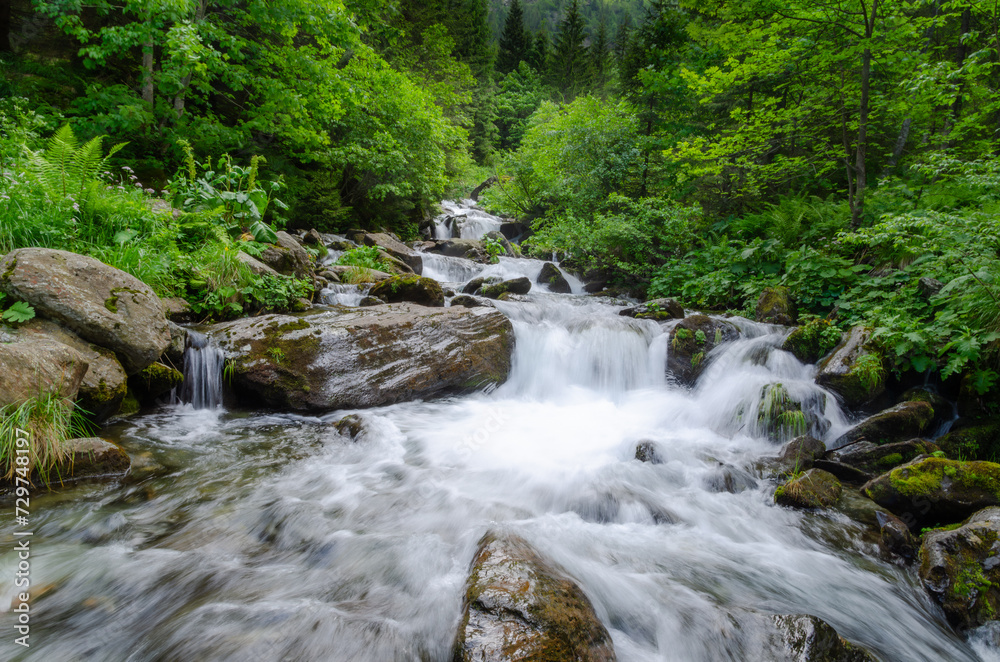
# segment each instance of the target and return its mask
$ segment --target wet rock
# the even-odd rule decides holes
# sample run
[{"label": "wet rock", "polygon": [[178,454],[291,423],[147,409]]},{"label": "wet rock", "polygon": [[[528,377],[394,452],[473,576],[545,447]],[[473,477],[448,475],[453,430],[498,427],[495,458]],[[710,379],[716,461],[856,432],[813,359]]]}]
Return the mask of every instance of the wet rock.
[{"label": "wet rock", "polygon": [[124,476],[128,472],[131,462],[127,453],[118,445],[106,440],[98,438],[79,438],[68,440],[66,449],[69,454],[69,460],[60,471],[61,475],[70,477],[74,479],[91,478],[112,478]]},{"label": "wet rock", "polygon": [[89,364],[79,351],[44,333],[33,333],[23,327],[16,329],[0,326],[0,407],[10,404],[18,404],[42,392],[55,392],[66,398],[76,399],[84,378],[89,369]]},{"label": "wet rock", "polygon": [[842,486],[835,476],[819,469],[811,469],[800,476],[792,479],[777,488],[774,497],[775,502],[781,505],[799,508],[823,508],[832,506],[839,500],[842,490]]},{"label": "wet rock", "polygon": [[459,306],[467,308],[486,307],[494,307],[488,300],[480,299],[470,295],[462,294],[454,297],[450,302],[450,306]]},{"label": "wet rock", "polygon": [[817,617],[806,615],[772,615],[768,617],[777,629],[777,636],[772,638],[772,651],[766,659],[773,660],[787,660],[791,662],[876,662],[876,658],[862,648],[843,639],[832,626]]},{"label": "wet rock", "polygon": [[507,318],[495,309],[454,307],[440,308],[404,303],[361,308],[338,308],[299,316],[269,315],[214,325],[209,332],[232,360],[234,389],[252,395],[270,405],[299,410],[314,410],[367,407],[455,392],[467,392],[505,381],[509,370],[514,341],[513,327]]},{"label": "wet rock", "polygon": [[566,294],[571,293],[571,286],[557,266],[550,262],[546,262],[543,266],[536,280],[537,284],[546,284],[551,292]]},{"label": "wet rock", "polygon": [[917,437],[927,429],[934,416],[933,408],[927,403],[920,400],[902,403],[872,416],[848,431],[834,442],[833,447],[839,447],[862,440],[881,445]]},{"label": "wet rock", "polygon": [[651,441],[641,441],[636,445],[635,456],[636,460],[653,464],[661,464],[664,460],[658,451],[658,447],[656,443]]},{"label": "wet rock", "polygon": [[871,330],[863,327],[853,327],[846,340],[839,345],[829,357],[819,364],[816,383],[835,392],[842,397],[846,405],[852,407],[862,405],[871,401],[885,391],[884,376],[884,369],[881,356],[871,344]]},{"label": "wet rock", "polygon": [[174,297],[170,298],[162,298],[161,302],[168,320],[175,323],[183,323],[195,321],[196,317],[187,301],[179,297]]},{"label": "wet rock", "polygon": [[526,224],[518,222],[505,222],[500,225],[500,231],[508,240],[513,241],[517,239],[525,239],[531,236],[532,232],[530,226]]},{"label": "wet rock", "polygon": [[440,241],[436,241],[434,247],[428,250],[431,252],[453,257],[460,257],[483,263],[487,263],[487,256],[481,242],[477,240],[456,238]]},{"label": "wet rock", "polygon": [[491,284],[497,284],[501,282],[500,278],[493,276],[488,277],[478,277],[471,279],[462,289],[463,294],[477,294],[484,285]]},{"label": "wet rock", "polygon": [[516,660],[573,660],[579,662],[612,662],[616,659],[610,636],[598,619],[589,600],[575,583],[556,568],[544,560],[522,539],[513,535],[499,535],[490,533],[482,539],[472,565],[463,607],[463,614],[451,657],[454,662],[512,662]]},{"label": "wet rock", "polygon": [[340,419],[333,424],[334,428],[341,434],[348,437],[352,440],[356,440],[363,433],[365,426],[364,418],[356,414],[351,414]]},{"label": "wet rock", "polygon": [[305,232],[302,237],[304,245],[315,246],[325,246],[326,244],[322,235],[314,228]]},{"label": "wet rock", "polygon": [[960,521],[982,508],[1000,505],[1000,465],[989,462],[961,462],[935,457],[922,456],[868,482],[862,489],[867,496],[900,517],[912,529]]},{"label": "wet rock", "polygon": [[390,303],[411,302],[426,306],[439,307],[444,305],[444,294],[439,283],[432,279],[414,275],[412,276],[398,276],[381,281],[372,287],[368,295],[378,298]]},{"label": "wet rock", "polygon": [[899,557],[908,562],[913,561],[917,557],[918,542],[914,537],[905,523],[896,516],[878,511],[877,515],[880,534],[880,548],[885,555]]},{"label": "wet rock", "polygon": [[880,506],[864,495],[857,489],[848,485],[842,485],[841,498],[832,506],[833,510],[846,516],[850,519],[863,525],[876,535],[872,541],[877,540],[880,526],[879,519],[880,514],[885,515],[891,515],[888,510]]},{"label": "wet rock", "polygon": [[761,322],[789,326],[795,323],[795,311],[791,299],[790,291],[787,287],[777,286],[763,290],[756,304],[755,315],[756,321]]},{"label": "wet rock", "polygon": [[415,274],[414,270],[405,262],[397,258],[383,250],[379,249],[379,259],[385,271],[391,275],[397,275],[409,276]]},{"label": "wet rock", "polygon": [[829,428],[829,421],[818,412],[824,411],[826,395],[819,393],[812,393],[803,401],[793,398],[782,383],[766,384],[762,389],[760,400],[756,414],[756,423],[755,432],[780,442],[805,434],[823,436]]},{"label": "wet rock", "polygon": [[715,492],[724,492],[736,494],[749,489],[756,489],[757,481],[747,472],[728,464],[719,463],[717,469],[706,476],[703,482],[705,489]]},{"label": "wet rock", "polygon": [[88,257],[65,251],[36,248],[25,248],[11,251],[0,262],[0,291],[31,304],[39,316],[61,323],[85,340],[114,351],[128,374],[133,374],[157,360],[170,343],[170,336],[164,311],[159,299],[149,287],[131,275]]},{"label": "wet rock", "polygon": [[823,456],[826,452],[826,446],[823,442],[811,436],[804,435],[795,438],[785,445],[778,459],[780,465],[786,472],[797,473],[812,468],[815,461]]},{"label": "wet rock", "polygon": [[618,315],[644,319],[652,319],[658,321],[672,319],[682,319],[684,316],[684,309],[676,300],[667,298],[661,298],[648,301],[639,305],[628,307],[620,311]]},{"label": "wet rock", "polygon": [[929,531],[924,535],[919,554],[920,561],[919,574],[925,589],[942,608],[950,624],[960,630],[968,630],[997,619],[1000,600],[1000,508],[991,507],[975,513],[959,527],[952,530]]},{"label": "wet rock", "polygon": [[531,290],[531,281],[526,277],[519,277],[519,278],[508,280],[493,284],[487,283],[483,284],[478,293],[483,296],[490,298],[496,299],[505,294],[525,295]]},{"label": "wet rock", "polygon": [[159,362],[150,365],[139,373],[129,378],[128,386],[140,401],[146,403],[152,403],[158,398],[166,395],[173,389],[181,384],[184,379],[183,374],[178,370]]},{"label": "wet rock", "polygon": [[168,327],[170,335],[170,343],[161,358],[166,360],[174,366],[181,366],[183,362],[183,354],[186,347],[188,333],[186,329],[172,322],[168,322]]},{"label": "wet rock", "polygon": [[868,441],[859,441],[830,451],[816,461],[815,466],[833,474],[843,481],[861,484],[895,467],[906,463],[921,455],[929,455],[939,450],[935,444],[922,439],[911,440],[882,445],[875,444]]},{"label": "wet rock", "polygon": [[928,403],[932,408],[934,413],[934,417],[929,425],[929,430],[937,430],[943,423],[954,420],[955,406],[950,401],[936,392],[923,388],[911,388],[902,394],[898,399],[897,403],[916,401],[920,401]]},{"label": "wet rock", "polygon": [[918,289],[922,296],[929,298],[939,293],[944,286],[942,282],[930,277],[921,277],[918,282]]},{"label": "wet rock", "polygon": [[[377,282],[394,277],[391,274],[378,270],[368,269],[344,265],[330,265],[325,269],[335,278],[343,283]],[[359,280],[358,275],[364,276]]]},{"label": "wet rock", "polygon": [[791,353],[802,362],[808,364],[816,363],[842,342],[843,334],[826,319],[816,319],[794,329],[783,342],[782,349]]},{"label": "wet rock", "polygon": [[731,323],[696,313],[684,319],[671,329],[667,362],[668,371],[680,384],[692,386],[710,361],[709,354],[715,347],[738,338],[740,331]]},{"label": "wet rock", "polygon": [[359,305],[361,307],[365,307],[372,306],[381,305],[387,302],[377,297],[369,296],[365,296],[360,300]]},{"label": "wet rock", "polygon": [[300,278],[308,278],[312,271],[312,264],[308,252],[291,236],[283,231],[278,231],[276,243],[267,247],[260,256],[260,261],[281,274],[290,275]]}]

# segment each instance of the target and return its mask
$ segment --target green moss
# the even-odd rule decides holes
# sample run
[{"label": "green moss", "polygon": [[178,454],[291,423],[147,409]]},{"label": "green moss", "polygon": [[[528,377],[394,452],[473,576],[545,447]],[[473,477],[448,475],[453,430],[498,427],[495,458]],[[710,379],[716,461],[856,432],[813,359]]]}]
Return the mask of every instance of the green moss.
[{"label": "green moss", "polygon": [[896,466],[903,463],[905,461],[903,455],[899,453],[893,453],[877,459],[876,465],[886,467]]},{"label": "green moss", "polygon": [[119,408],[117,416],[130,416],[140,412],[140,405],[138,400],[132,391],[128,390]]},{"label": "green moss", "polygon": [[911,467],[901,467],[893,470],[890,474],[890,483],[899,493],[909,497],[928,496],[940,490],[944,472],[943,472],[945,460],[932,458],[926,461]]},{"label": "green moss", "polygon": [[790,352],[804,363],[814,363],[835,348],[840,342],[842,335],[839,329],[824,319],[814,319],[801,326],[794,329],[782,345],[782,349]]},{"label": "green moss", "polygon": [[5,282],[9,282],[17,266],[17,259],[15,258],[11,260],[10,264],[5,272],[0,277],[0,281]]},{"label": "green moss", "polygon": [[113,313],[118,313],[117,303],[118,297],[114,294],[105,300],[104,304],[106,309]]},{"label": "green moss", "polygon": [[300,318],[293,322],[289,322],[276,327],[277,331],[284,333],[292,331],[307,329],[312,326],[305,320]]}]

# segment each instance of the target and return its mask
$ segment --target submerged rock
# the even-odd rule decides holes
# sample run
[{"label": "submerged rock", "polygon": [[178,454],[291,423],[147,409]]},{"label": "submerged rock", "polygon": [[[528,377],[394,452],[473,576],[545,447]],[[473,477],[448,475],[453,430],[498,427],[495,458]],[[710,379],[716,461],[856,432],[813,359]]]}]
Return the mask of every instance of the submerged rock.
[{"label": "submerged rock", "polygon": [[776,489],[774,497],[775,502],[782,505],[800,508],[819,508],[830,507],[839,500],[842,490],[842,486],[835,476],[819,469],[811,469],[802,475],[787,482]]},{"label": "submerged rock", "polygon": [[31,304],[39,316],[61,323],[83,339],[114,351],[128,374],[134,374],[157,360],[170,343],[170,335],[163,307],[155,293],[146,285],[133,276],[88,257],[65,251],[37,248],[23,248],[12,251],[0,260],[0,291]]},{"label": "submerged rock", "polygon": [[522,538],[512,535],[502,536],[490,533],[481,540],[472,565],[463,607],[463,615],[454,646],[453,662],[503,662],[521,660],[595,662],[612,662],[616,659],[610,635],[597,617],[589,600],[574,582],[542,558]]},{"label": "submerged rock", "polygon": [[309,313],[301,316],[269,315],[215,325],[209,332],[231,359],[234,386],[273,406],[304,410],[370,407],[446,393],[465,392],[504,382],[509,371],[514,339],[512,324],[503,314],[491,308],[429,307],[405,303],[361,308],[344,308]]},{"label": "submerged rock", "polygon": [[756,304],[755,315],[755,321],[789,326],[795,323],[795,311],[791,299],[790,291],[787,287],[777,286],[763,290]]},{"label": "submerged rock", "polygon": [[658,450],[658,445],[652,441],[641,441],[637,444],[634,457],[639,461],[654,464],[661,464],[664,460]]},{"label": "submerged rock", "polygon": [[397,276],[381,281],[372,287],[368,295],[392,303],[408,301],[422,305],[436,307],[444,306],[444,293],[439,283],[432,279],[414,275],[410,276]]},{"label": "submerged rock", "polygon": [[828,358],[819,364],[816,383],[839,394],[848,406],[859,406],[871,401],[885,391],[884,376],[884,369],[881,356],[871,345],[871,330],[863,327],[853,327],[846,340],[841,343]]},{"label": "submerged rock", "polygon": [[536,284],[546,284],[551,292],[567,294],[572,292],[571,286],[557,266],[550,262],[546,262],[543,266],[536,280]]},{"label": "submerged rock", "polygon": [[917,437],[927,429],[934,416],[934,411],[929,403],[921,401],[911,401],[901,403],[870,417],[848,431],[834,442],[833,446],[838,447],[862,440],[881,445]]},{"label": "submerged rock", "polygon": [[929,531],[924,535],[919,554],[920,560],[919,574],[924,587],[944,611],[950,624],[960,630],[967,630],[997,619],[1000,606],[1000,508],[992,507],[975,513],[959,527],[952,530]]},{"label": "submerged rock", "polygon": [[635,306],[631,306],[619,311],[619,315],[643,319],[652,319],[658,321],[672,319],[681,319],[685,316],[683,306],[674,299],[664,298],[651,300]]},{"label": "submerged rock", "polygon": [[912,529],[960,521],[983,508],[1000,505],[1000,465],[989,462],[961,462],[935,457],[920,457],[870,481],[862,489],[868,497],[897,515]]},{"label": "submerged rock", "polygon": [[709,362],[709,353],[717,346],[736,339],[741,332],[731,323],[696,313],[684,319],[670,330],[670,348],[668,352],[667,365],[668,370],[682,385],[693,386]]},{"label": "submerged rock", "polygon": [[772,641],[772,651],[766,659],[773,660],[787,660],[791,662],[877,662],[870,653],[841,637],[832,626],[817,617],[806,615],[773,615],[769,617],[777,629],[777,636]]}]

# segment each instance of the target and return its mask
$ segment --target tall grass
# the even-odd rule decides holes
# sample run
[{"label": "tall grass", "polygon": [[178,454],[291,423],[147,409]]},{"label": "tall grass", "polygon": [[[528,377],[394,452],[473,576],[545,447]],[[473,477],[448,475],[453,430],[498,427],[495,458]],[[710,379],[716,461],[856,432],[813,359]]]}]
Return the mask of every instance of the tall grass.
[{"label": "tall grass", "polygon": [[[93,425],[86,420],[84,413],[71,400],[52,392],[43,392],[18,404],[12,404],[0,409],[0,470],[7,481],[13,478],[19,466],[26,466],[29,476],[35,475],[46,485],[51,484],[53,473],[58,480],[62,479],[61,471],[71,459],[67,446],[67,440],[92,434]],[[28,432],[28,465],[17,465],[17,439],[26,437],[21,432]]]}]

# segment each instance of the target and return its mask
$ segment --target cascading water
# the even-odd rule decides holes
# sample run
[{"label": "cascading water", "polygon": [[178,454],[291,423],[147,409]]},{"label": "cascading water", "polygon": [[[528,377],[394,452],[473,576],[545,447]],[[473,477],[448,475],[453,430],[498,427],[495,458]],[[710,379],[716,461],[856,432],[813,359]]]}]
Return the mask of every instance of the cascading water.
[{"label": "cascading water", "polygon": [[205,335],[189,329],[187,333],[187,345],[183,358],[183,371],[184,379],[175,398],[182,403],[188,403],[197,409],[212,409],[221,406],[223,397],[222,381],[225,358],[224,352]]},{"label": "cascading water", "polygon": [[[541,292],[522,302],[495,302],[513,322],[517,341],[511,376],[493,392],[360,411],[365,430],[352,441],[329,425],[349,411],[314,417],[272,413],[238,414],[168,409],[132,420],[108,432],[145,459],[147,469],[119,488],[77,486],[62,495],[33,497],[32,581],[52,588],[38,601],[31,653],[0,639],[0,658],[14,660],[450,660],[471,556],[482,533],[495,527],[515,531],[579,582],[610,632],[621,662],[757,660],[761,642],[749,619],[756,613],[812,613],[888,661],[966,661],[998,659],[980,639],[967,643],[954,634],[908,569],[878,560],[861,527],[833,512],[804,513],[773,505],[773,486],[753,472],[757,458],[779,451],[756,419],[768,386],[780,383],[790,397],[808,402],[830,441],[848,424],[835,399],[811,383],[812,368],[779,349],[782,330],[737,319],[743,337],[714,351],[696,388],[683,389],[665,380],[664,363],[670,348],[661,324],[619,317],[617,307],[590,298]],[[6,551],[0,567],[0,604],[10,604],[16,557]],[[654,444],[662,462],[654,465],[634,459],[638,442]],[[737,486],[721,489],[720,470],[744,476]]]},{"label": "cascading water", "polygon": [[504,221],[500,218],[492,215],[476,207],[474,201],[466,200],[461,202],[445,201],[441,202],[442,214],[434,219],[435,239],[449,239],[457,236],[464,239],[481,239],[488,231],[499,231]]}]

